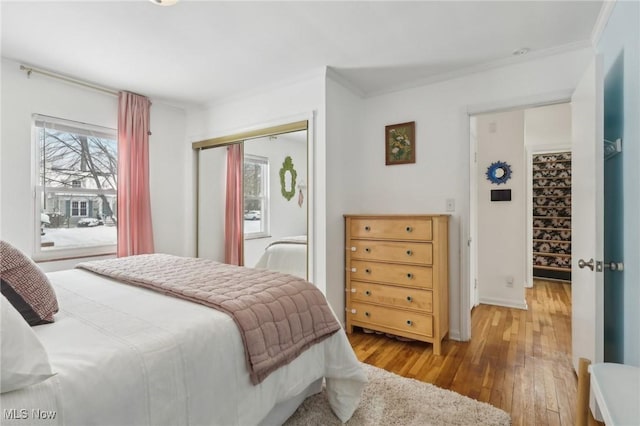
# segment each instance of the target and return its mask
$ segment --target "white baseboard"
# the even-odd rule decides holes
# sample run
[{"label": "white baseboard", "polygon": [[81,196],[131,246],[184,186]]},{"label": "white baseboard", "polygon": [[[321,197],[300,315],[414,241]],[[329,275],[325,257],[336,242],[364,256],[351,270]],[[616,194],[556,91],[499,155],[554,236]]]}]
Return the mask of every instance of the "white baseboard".
[{"label": "white baseboard", "polygon": [[483,304],[495,305],[500,306],[519,309],[528,310],[528,306],[525,300],[519,302],[507,299],[494,298],[488,297],[480,297],[480,303]]},{"label": "white baseboard", "polygon": [[458,341],[462,341],[460,335],[459,331],[454,331],[450,330],[448,336],[449,340]]}]

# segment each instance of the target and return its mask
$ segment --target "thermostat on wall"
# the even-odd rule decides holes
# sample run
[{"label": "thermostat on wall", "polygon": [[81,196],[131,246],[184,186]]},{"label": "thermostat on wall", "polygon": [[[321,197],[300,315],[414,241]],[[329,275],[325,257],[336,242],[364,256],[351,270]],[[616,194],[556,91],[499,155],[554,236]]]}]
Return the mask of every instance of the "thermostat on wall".
[{"label": "thermostat on wall", "polygon": [[491,190],[491,201],[511,201],[511,190],[509,189],[501,189],[497,190]]}]

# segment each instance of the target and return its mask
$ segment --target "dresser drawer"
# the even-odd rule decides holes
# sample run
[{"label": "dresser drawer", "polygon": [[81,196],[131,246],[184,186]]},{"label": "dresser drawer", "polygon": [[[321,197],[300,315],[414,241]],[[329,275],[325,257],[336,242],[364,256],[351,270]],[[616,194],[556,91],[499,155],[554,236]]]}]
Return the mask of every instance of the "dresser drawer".
[{"label": "dresser drawer", "polygon": [[431,315],[424,315],[413,312],[378,306],[371,305],[364,303],[352,302],[350,311],[346,313],[351,317],[351,321],[356,321],[363,326],[370,324],[374,327],[379,326],[385,327],[391,329],[417,334],[429,337],[433,336],[433,319]]},{"label": "dresser drawer", "polygon": [[431,265],[433,257],[433,247],[431,243],[408,242],[374,241],[367,240],[351,240],[350,245],[351,255],[352,259],[358,259],[380,261],[399,262],[426,265]]},{"label": "dresser drawer", "polygon": [[411,288],[398,287],[380,284],[351,281],[351,301],[389,305],[393,307],[400,307],[410,309],[415,309],[429,313],[433,313],[433,293],[429,290],[423,290]]},{"label": "dresser drawer", "polygon": [[351,219],[350,232],[352,238],[366,238],[392,240],[396,239],[407,240],[432,240],[432,220],[427,218],[421,219],[412,218],[376,219],[355,218]]},{"label": "dresser drawer", "polygon": [[433,284],[433,272],[431,267],[422,266],[390,264],[366,261],[351,260],[350,280],[359,280],[372,281],[424,288],[432,288]]}]

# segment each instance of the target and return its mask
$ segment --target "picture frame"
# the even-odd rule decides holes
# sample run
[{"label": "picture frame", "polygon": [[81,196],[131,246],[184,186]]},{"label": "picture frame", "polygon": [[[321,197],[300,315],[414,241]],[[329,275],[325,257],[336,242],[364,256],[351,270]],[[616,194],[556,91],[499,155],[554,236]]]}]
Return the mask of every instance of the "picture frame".
[{"label": "picture frame", "polygon": [[416,144],[415,141],[415,121],[396,124],[385,126],[385,164],[389,165],[406,164],[415,163]]}]

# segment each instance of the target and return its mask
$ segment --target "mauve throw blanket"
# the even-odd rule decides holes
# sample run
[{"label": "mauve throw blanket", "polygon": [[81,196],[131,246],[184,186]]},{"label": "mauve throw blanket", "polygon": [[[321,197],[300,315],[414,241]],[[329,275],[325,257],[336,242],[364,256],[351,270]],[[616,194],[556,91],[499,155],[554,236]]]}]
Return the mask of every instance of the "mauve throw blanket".
[{"label": "mauve throw blanket", "polygon": [[254,385],[260,383],[272,372],[293,360],[307,348],[335,333],[340,327],[323,295],[315,286],[300,278],[275,272],[223,264],[208,259],[186,258],[163,254],[150,254],[81,263],[78,267],[130,284],[147,288],[214,308],[230,315],[239,328],[245,348],[245,353],[251,380]]}]

